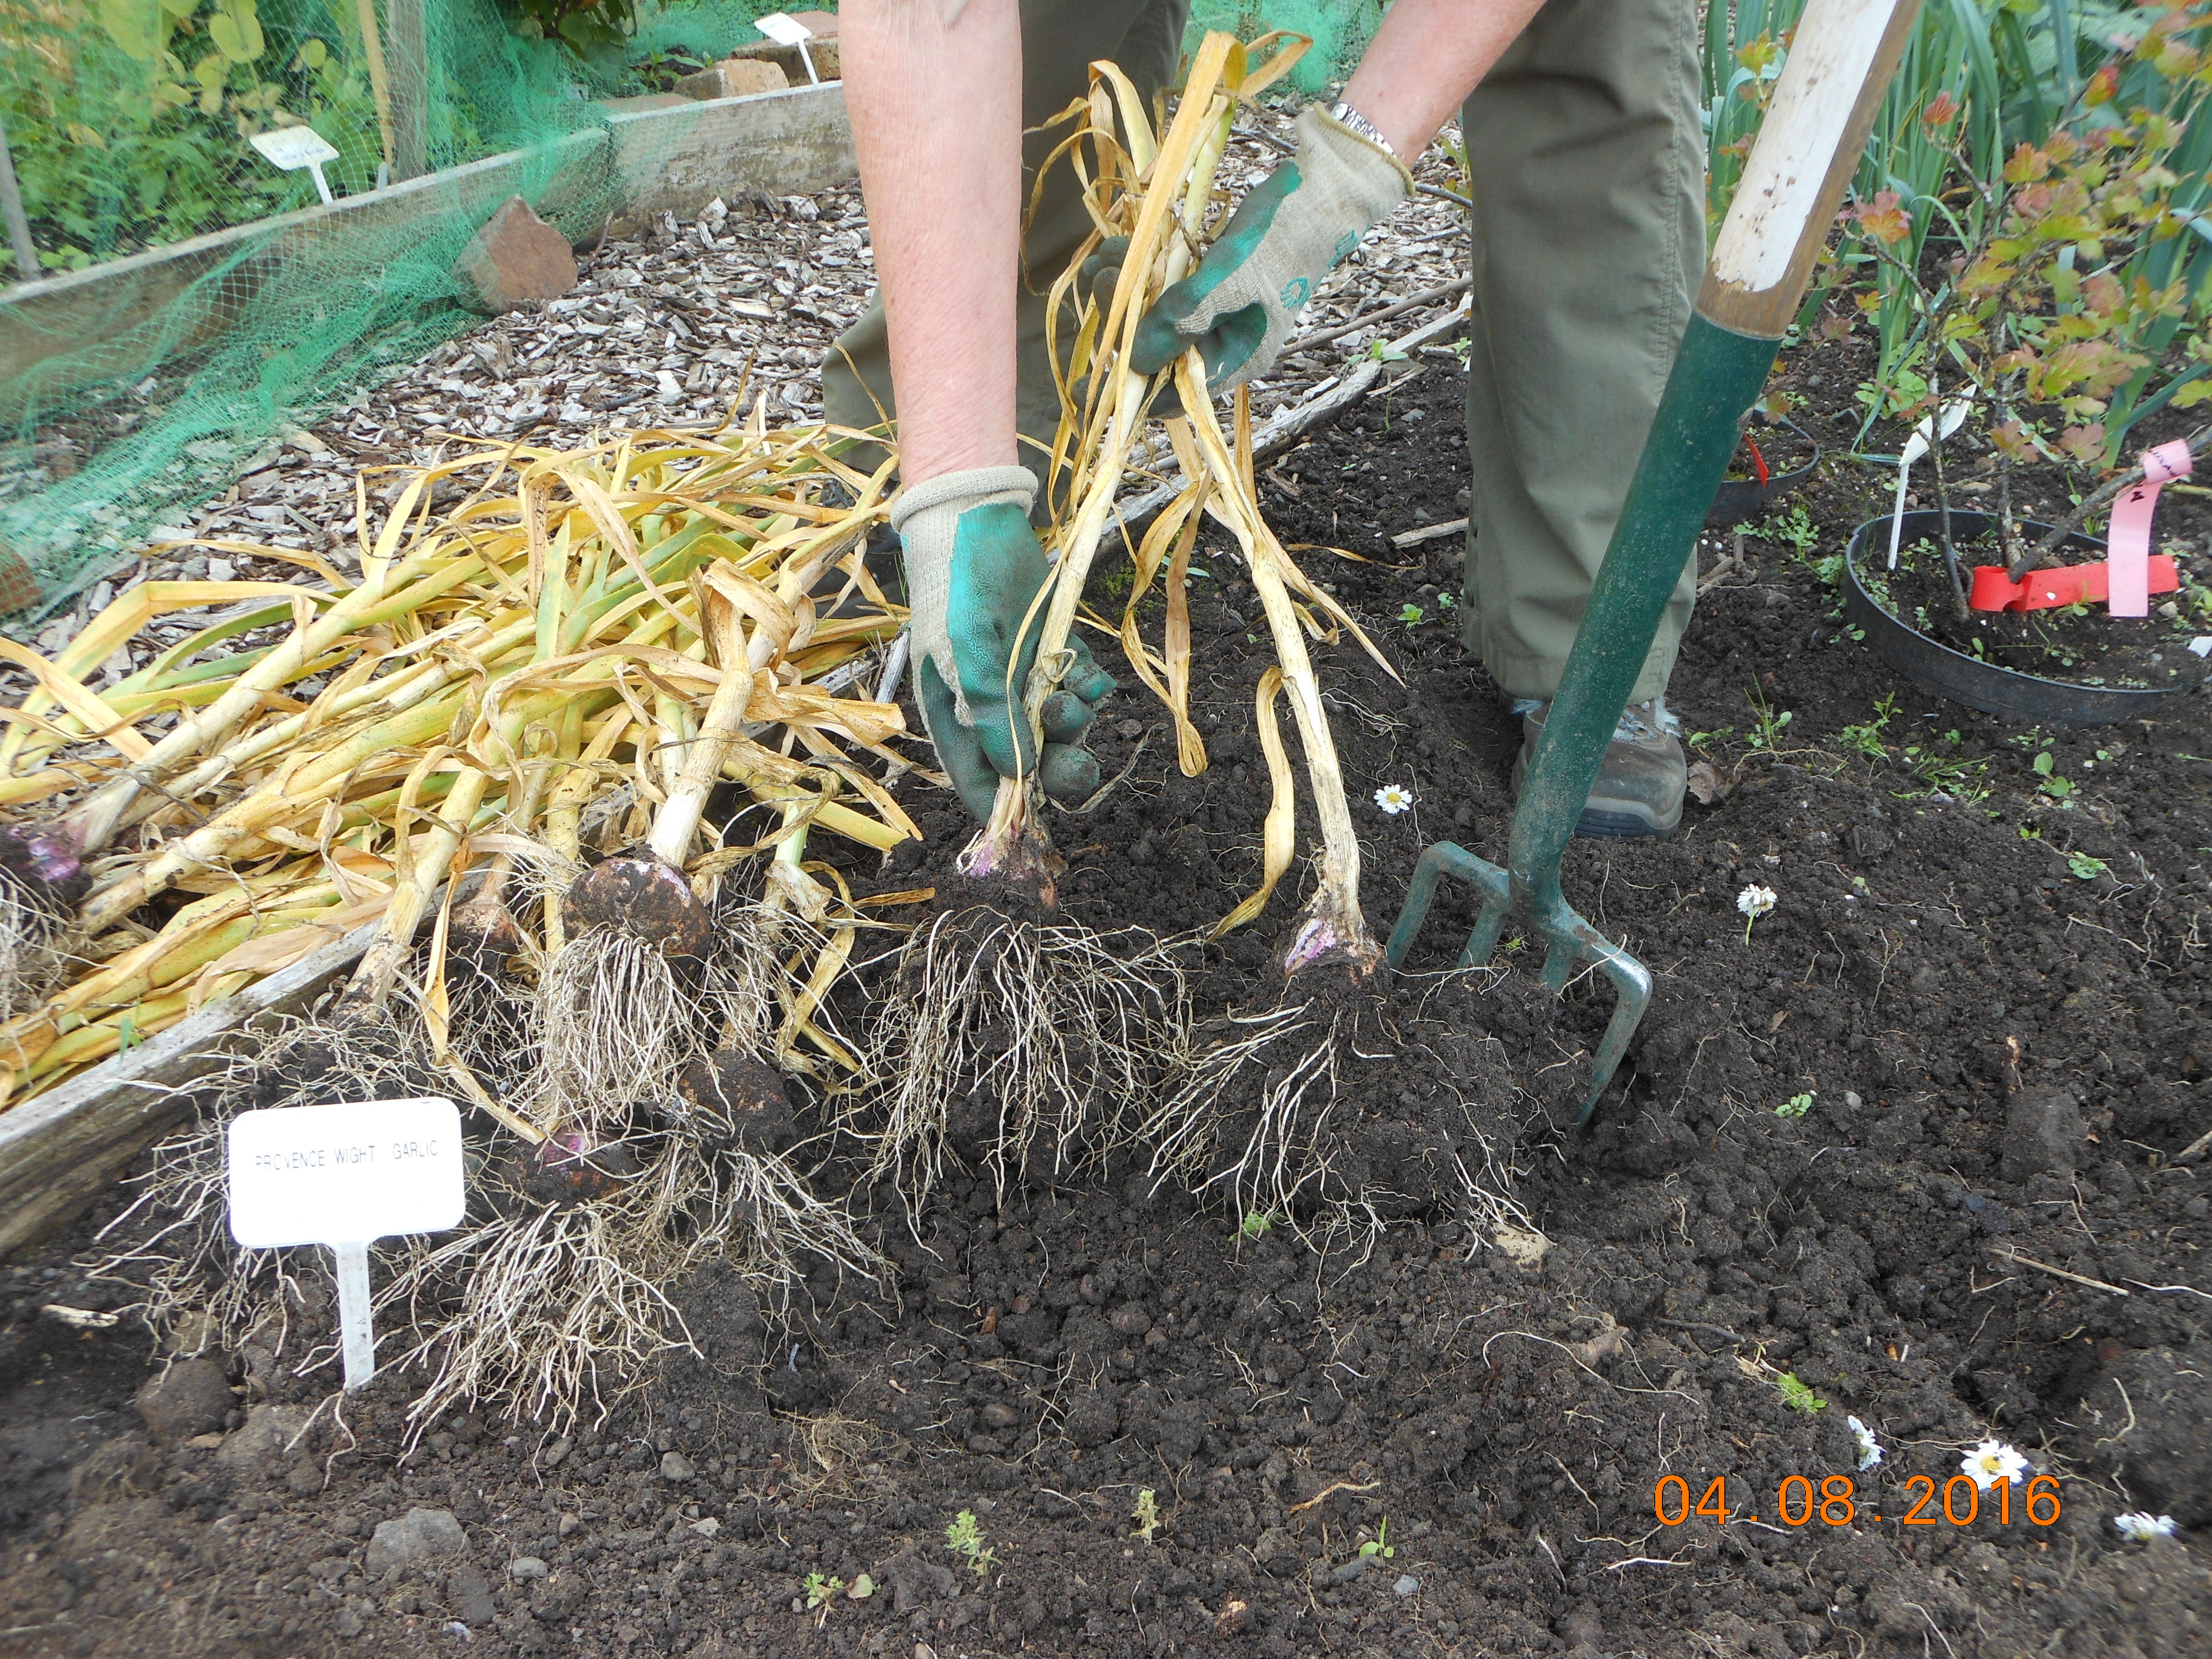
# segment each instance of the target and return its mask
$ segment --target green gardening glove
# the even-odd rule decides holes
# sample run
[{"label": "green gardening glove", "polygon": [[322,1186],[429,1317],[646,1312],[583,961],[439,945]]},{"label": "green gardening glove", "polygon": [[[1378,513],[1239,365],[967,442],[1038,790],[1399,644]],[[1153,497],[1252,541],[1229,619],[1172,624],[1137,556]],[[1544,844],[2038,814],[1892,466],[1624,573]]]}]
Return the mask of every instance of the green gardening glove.
[{"label": "green gardening glove", "polygon": [[1131,365],[1142,374],[1156,374],[1194,343],[1200,348],[1210,386],[1217,390],[1243,383],[1266,372],[1291,336],[1298,313],[1334,265],[1357,246],[1364,233],[1413,193],[1412,176],[1395,155],[1335,120],[1316,106],[1309,106],[1297,119],[1298,152],[1249,193],[1192,276],[1166,289],[1138,327]]},{"label": "green gardening glove", "polygon": [[943,475],[905,489],[891,516],[904,550],[917,693],[930,737],[953,787],[976,817],[988,819],[1000,779],[1034,772],[1048,797],[1067,803],[1087,799],[1098,787],[1098,764],[1079,744],[1103,698],[1117,688],[1078,638],[1067,642],[1077,660],[1042,710],[1046,742],[1040,762],[1021,701],[1035,659],[1042,617],[1028,612],[1050,568],[1027,517],[1038,485],[1028,469],[1012,465]]}]

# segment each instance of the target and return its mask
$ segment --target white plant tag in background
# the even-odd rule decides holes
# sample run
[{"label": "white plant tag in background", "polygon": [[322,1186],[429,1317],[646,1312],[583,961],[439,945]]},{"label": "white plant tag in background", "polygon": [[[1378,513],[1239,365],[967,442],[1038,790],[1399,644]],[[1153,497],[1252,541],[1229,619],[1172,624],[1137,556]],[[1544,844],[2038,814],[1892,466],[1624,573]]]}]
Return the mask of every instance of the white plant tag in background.
[{"label": "white plant tag in background", "polygon": [[755,20],[755,27],[764,35],[781,45],[797,45],[811,37],[811,30],[788,15],[779,12],[768,15]]},{"label": "white plant tag in background", "polygon": [[777,12],[756,19],[753,25],[762,34],[780,45],[798,46],[811,83],[819,84],[819,77],[805,43],[812,35],[812,31],[789,15]]},{"label": "white plant tag in background", "polygon": [[464,1160],[459,1109],[449,1098],[432,1097],[250,1111],[234,1119],[227,1133],[230,1228],[238,1244],[252,1249],[324,1244],[335,1251],[346,1389],[357,1390],[374,1375],[367,1266],[367,1247],[380,1237],[450,1230],[462,1221],[465,1208]]},{"label": "white plant tag in background", "polygon": [[334,199],[321,168],[328,161],[338,159],[339,152],[309,126],[299,125],[275,129],[253,135],[249,143],[278,168],[289,171],[307,167],[311,171],[321,200],[327,204]]}]

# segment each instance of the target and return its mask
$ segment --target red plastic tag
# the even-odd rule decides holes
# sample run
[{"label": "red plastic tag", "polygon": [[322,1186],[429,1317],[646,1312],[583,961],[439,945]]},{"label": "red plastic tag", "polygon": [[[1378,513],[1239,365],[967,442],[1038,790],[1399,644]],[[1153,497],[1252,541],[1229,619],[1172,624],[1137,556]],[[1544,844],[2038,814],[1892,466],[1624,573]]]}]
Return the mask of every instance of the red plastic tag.
[{"label": "red plastic tag", "polygon": [[[2107,599],[2111,572],[2106,562],[2032,571],[2021,583],[2009,580],[2004,567],[1978,566],[1974,569],[1968,602],[1974,610],[2027,611]],[[2173,558],[2161,555],[2148,559],[2148,593],[2178,592],[2180,580]]]}]

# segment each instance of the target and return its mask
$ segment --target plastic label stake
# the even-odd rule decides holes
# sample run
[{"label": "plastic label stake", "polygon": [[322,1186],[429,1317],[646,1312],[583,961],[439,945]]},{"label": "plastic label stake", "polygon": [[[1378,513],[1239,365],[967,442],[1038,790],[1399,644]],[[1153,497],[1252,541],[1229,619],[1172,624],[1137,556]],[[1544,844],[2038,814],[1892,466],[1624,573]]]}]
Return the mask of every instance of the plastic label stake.
[{"label": "plastic label stake", "polygon": [[449,1098],[429,1097],[250,1111],[234,1118],[228,1133],[228,1194],[232,1237],[245,1249],[273,1249],[324,1244],[334,1251],[346,1390],[364,1387],[375,1373],[368,1266],[368,1247],[384,1237],[448,1230],[459,1224],[465,1209],[459,1111]]},{"label": "plastic label stake", "polygon": [[310,170],[322,203],[331,204],[334,199],[323,172],[325,163],[337,159],[340,153],[309,126],[299,125],[275,129],[253,135],[249,142],[272,164],[288,172],[303,167]]},{"label": "plastic label stake", "polygon": [[[1972,401],[1971,394],[1941,410],[1941,428],[1937,430],[1938,413],[1933,410],[1917,425],[1904,446],[1899,459],[1887,567],[1890,571],[1897,569],[1903,514],[1905,510],[1910,469],[1916,461],[1929,453],[1934,445],[1954,433],[1966,417]],[[1936,388],[1930,382],[1931,395]]]},{"label": "plastic label stake", "polygon": [[2143,479],[2120,495],[2112,507],[2107,539],[2109,614],[2115,617],[2147,617],[2150,588],[2149,533],[2158,497],[2163,483],[2189,477],[2193,465],[2187,442],[2179,440],[2145,451],[2142,458]]},{"label": "plastic label stake", "polygon": [[779,12],[756,18],[754,26],[765,36],[780,45],[798,46],[811,84],[819,84],[819,77],[805,43],[812,35],[812,31],[789,15]]}]

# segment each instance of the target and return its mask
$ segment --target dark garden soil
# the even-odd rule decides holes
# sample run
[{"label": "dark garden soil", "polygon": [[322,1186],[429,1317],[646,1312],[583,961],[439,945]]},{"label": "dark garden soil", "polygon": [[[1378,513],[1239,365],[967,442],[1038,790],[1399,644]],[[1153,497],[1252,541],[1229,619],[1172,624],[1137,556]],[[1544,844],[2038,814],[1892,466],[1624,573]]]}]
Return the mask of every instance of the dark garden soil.
[{"label": "dark garden soil", "polygon": [[[40,1310],[116,1300],[69,1265],[80,1236],[0,1277],[0,1655],[940,1655],[1000,1654],[2194,1655],[2212,1645],[2212,1340],[2206,1166],[2182,1156],[2208,1127],[2212,725],[2200,694],[2158,720],[2087,732],[2026,732],[1913,691],[1846,635],[1815,565],[1880,507],[1882,476],[1832,461],[1801,497],[1818,538],[1803,556],[1773,528],[1705,550],[1735,558],[1703,601],[1672,690],[1713,794],[1665,844],[1576,844],[1569,895],[1654,969],[1658,988],[1626,1067],[1586,1135],[1570,1127],[1610,993],[1542,994],[1530,945],[1497,971],[1450,972],[1474,907],[1451,891],[1387,988],[1346,994],[1328,1194],[1366,1200],[1386,1227],[1307,1243],[1310,1206],[1243,1240],[1226,1206],[1152,1185],[1134,1155],[1007,1193],[957,1169],[912,1222],[877,1195],[896,1294],[822,1293],[795,1327],[768,1323],[733,1274],[681,1289],[698,1350],[603,1426],[556,1441],[486,1410],[405,1444],[406,1377],[388,1375],[334,1414],[328,1369],[295,1378],[267,1352],[169,1374],[149,1428],[131,1395],[150,1373],[131,1322],[79,1332]],[[1443,361],[1267,471],[1283,538],[1347,546],[1371,563],[1304,554],[1404,672],[1399,685],[1345,641],[1318,653],[1364,843],[1370,921],[1386,931],[1425,842],[1503,851],[1517,731],[1455,637],[1456,538],[1388,541],[1464,513],[1458,379]],[[1095,812],[1054,820],[1072,917],[1178,933],[1224,913],[1255,882],[1267,769],[1252,728],[1258,606],[1222,547],[1198,557],[1196,716],[1213,765],[1185,780],[1159,709],[1126,694],[1102,723],[1107,774],[1143,755]],[[1295,875],[1257,927],[1189,955],[1201,1015],[1267,1010]],[[1983,1498],[1971,1522],[1960,1457],[1987,1437],[2017,1447],[2058,1501]],[[416,1509],[451,1511],[459,1545],[392,1565],[373,1531]],[[947,796],[908,784],[940,884],[962,830]],[[2212,518],[2177,497],[2160,525],[2205,580]],[[993,1555],[979,1575],[945,1540],[965,1509]],[[2178,1540],[2125,1542],[2115,1514],[2171,1514]],[[1779,896],[1747,939],[1736,895],[1754,881]],[[810,1573],[876,1590],[803,1607]],[[1860,1472],[1850,1416],[1875,1431],[1885,1461]],[[1389,817],[1370,799],[1384,783],[1410,787],[1415,807]],[[915,885],[907,860],[867,881]],[[1133,1536],[1147,1491],[1159,1526]]]}]

